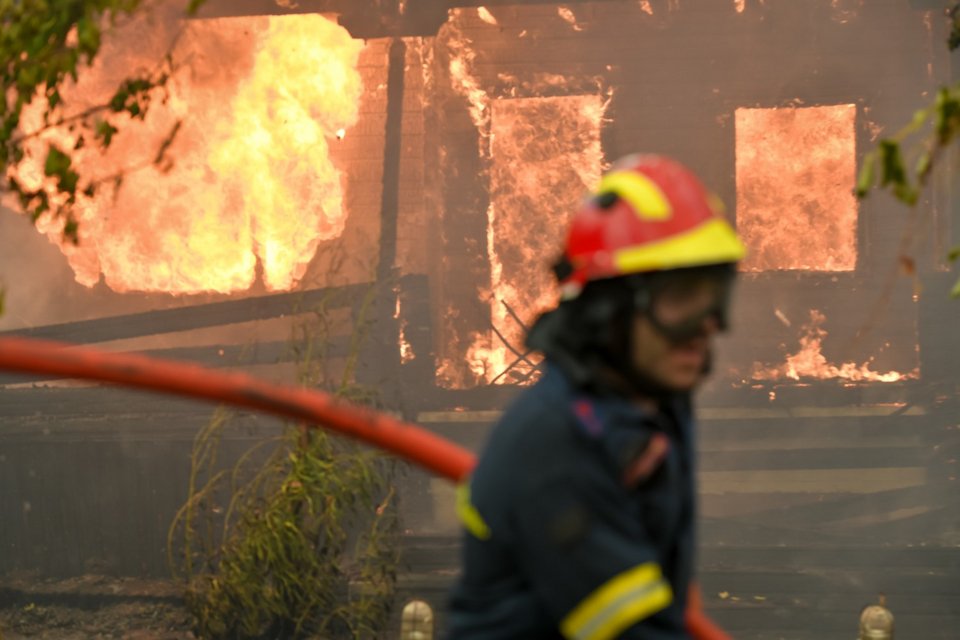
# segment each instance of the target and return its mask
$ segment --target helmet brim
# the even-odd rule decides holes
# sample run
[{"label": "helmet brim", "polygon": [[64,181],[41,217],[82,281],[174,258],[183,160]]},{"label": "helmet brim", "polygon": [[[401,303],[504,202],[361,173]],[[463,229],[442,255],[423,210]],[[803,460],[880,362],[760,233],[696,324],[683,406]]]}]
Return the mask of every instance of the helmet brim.
[{"label": "helmet brim", "polygon": [[648,272],[738,262],[746,256],[746,248],[738,238],[729,223],[719,217],[705,222],[690,230],[661,241],[634,247],[627,247],[614,253],[613,260],[618,275],[624,275]]}]

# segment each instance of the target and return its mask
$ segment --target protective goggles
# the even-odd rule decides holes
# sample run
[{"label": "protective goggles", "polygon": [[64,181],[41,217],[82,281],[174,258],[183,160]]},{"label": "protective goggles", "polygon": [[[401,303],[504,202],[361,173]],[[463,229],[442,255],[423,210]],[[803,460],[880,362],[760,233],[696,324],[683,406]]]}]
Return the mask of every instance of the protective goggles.
[{"label": "protective goggles", "polygon": [[668,339],[675,342],[681,342],[695,338],[706,333],[705,322],[712,317],[720,331],[725,330],[727,326],[729,304],[736,272],[732,265],[713,265],[715,266],[680,269],[636,276],[632,283],[635,309],[648,317],[653,325]]}]

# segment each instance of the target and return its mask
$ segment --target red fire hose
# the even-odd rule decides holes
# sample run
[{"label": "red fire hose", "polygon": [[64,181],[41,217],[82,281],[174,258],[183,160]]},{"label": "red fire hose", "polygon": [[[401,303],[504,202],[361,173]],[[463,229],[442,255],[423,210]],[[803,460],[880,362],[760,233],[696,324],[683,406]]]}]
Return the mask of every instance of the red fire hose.
[{"label": "red fire hose", "polygon": [[[415,463],[440,476],[458,482],[468,476],[477,461],[471,452],[418,426],[397,420],[385,414],[352,405],[319,391],[270,383],[241,373],[226,373],[191,364],[157,360],[134,354],[113,353],[52,342],[18,338],[0,338],[0,369],[24,373],[45,374],[93,380],[239,406],[305,422],[315,427],[322,426],[377,446]],[[688,631],[699,640],[723,640],[729,637],[713,625],[702,613],[698,594],[692,590],[687,616]]]},{"label": "red fire hose", "polygon": [[466,477],[476,462],[472,453],[419,427],[399,421],[385,414],[355,406],[318,391],[269,383],[244,374],[215,371],[197,365],[157,360],[134,354],[108,353],[85,347],[71,347],[58,343],[17,338],[0,338],[0,367],[12,371],[58,375],[69,378],[81,378],[152,390],[244,407],[329,428],[377,446],[416,463],[441,476],[457,481]]}]

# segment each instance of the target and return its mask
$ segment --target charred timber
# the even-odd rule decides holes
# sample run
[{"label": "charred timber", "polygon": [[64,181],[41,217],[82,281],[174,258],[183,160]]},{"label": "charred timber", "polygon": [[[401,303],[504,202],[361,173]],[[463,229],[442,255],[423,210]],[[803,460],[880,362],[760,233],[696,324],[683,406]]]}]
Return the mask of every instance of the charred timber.
[{"label": "charred timber", "polygon": [[346,308],[361,298],[373,284],[358,284],[288,293],[284,293],[177,308],[122,315],[105,318],[0,332],[0,336],[15,336],[59,341],[77,344],[88,344],[184,331],[258,320],[265,320],[308,311],[313,307],[322,303],[325,308]]}]

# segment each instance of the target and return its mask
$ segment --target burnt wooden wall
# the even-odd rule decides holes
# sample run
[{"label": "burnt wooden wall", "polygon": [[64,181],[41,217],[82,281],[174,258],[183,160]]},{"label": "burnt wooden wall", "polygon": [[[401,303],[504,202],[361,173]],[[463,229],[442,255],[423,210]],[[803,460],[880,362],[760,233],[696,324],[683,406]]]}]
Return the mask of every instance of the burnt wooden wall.
[{"label": "burnt wooden wall", "polygon": [[[569,78],[570,93],[582,92],[593,78],[613,92],[603,132],[603,152],[608,161],[637,150],[670,154],[691,166],[736,212],[734,111],[738,108],[855,104],[858,160],[872,146],[877,129],[890,134],[904,124],[950,74],[943,19],[937,11],[916,9],[907,1],[841,2],[810,0],[803,2],[746,2],[743,13],[736,12],[733,2],[649,2],[653,16],[631,2],[570,3],[576,26],[561,17],[556,4],[488,7],[498,24],[485,23],[473,8],[460,10],[455,38],[466,37],[476,55],[472,68],[480,86],[491,97],[534,97],[546,93],[532,88],[543,73]],[[799,327],[813,307],[827,316],[825,353],[831,361],[875,359],[877,369],[910,371],[916,364],[917,314],[913,283],[895,275],[907,210],[881,194],[860,205],[857,269],[847,273],[770,272],[743,276],[734,324],[749,329],[733,335],[724,347],[725,360],[748,368],[753,361],[782,362],[784,349],[796,346]],[[453,319],[445,308],[434,309],[438,320],[457,325],[457,334],[488,329],[486,309],[475,302],[488,281],[484,243],[487,188],[476,128],[466,112],[466,100],[452,89],[444,62],[449,50],[438,47],[436,108],[431,113],[446,163],[437,175],[445,190],[441,215],[444,243],[433,252],[432,281],[457,308]],[[942,266],[944,239],[952,232],[943,184],[920,203],[924,215],[932,211],[937,246],[923,233],[912,250],[921,273],[930,274]],[[789,329],[773,314],[776,308],[794,321]],[[563,95],[564,89],[552,85],[546,95]]]},{"label": "burnt wooden wall", "polygon": [[[703,479],[716,481],[704,489],[703,566],[708,605],[738,637],[850,637],[858,607],[886,590],[906,637],[951,638],[957,625],[959,568],[952,535],[958,528],[950,452],[956,437],[956,310],[944,298],[952,282],[928,249],[920,249],[918,297],[909,279],[895,281],[889,306],[871,311],[897,253],[904,210],[881,195],[861,207],[858,268],[849,274],[769,273],[743,278],[735,326],[742,328],[723,347],[722,357],[746,363],[761,359],[775,364],[797,337],[772,316],[775,307],[794,317],[818,307],[828,316],[833,360],[866,358],[887,340],[897,345],[889,367],[920,356],[921,380],[895,384],[733,387],[718,377],[703,392]],[[639,149],[675,155],[698,171],[730,204],[735,202],[733,111],[738,107],[854,103],[858,109],[858,154],[870,146],[869,122],[893,131],[951,73],[936,13],[899,0],[747,3],[742,15],[729,2],[651,1],[652,17],[635,2],[573,3],[577,31],[550,4],[490,7],[500,24],[493,27],[467,9],[460,27],[477,53],[474,69],[484,88],[495,97],[516,89],[501,73],[527,81],[544,72],[580,78],[600,77],[614,93],[602,137],[607,159]],[[60,576],[88,572],[164,575],[165,530],[186,493],[186,473],[192,437],[211,415],[203,405],[105,389],[19,389],[0,389],[0,570],[27,569]],[[516,389],[442,390],[432,386],[433,354],[444,354],[449,329],[462,336],[486,328],[490,314],[478,296],[489,277],[485,251],[487,187],[478,131],[444,72],[449,52],[430,40],[407,40],[395,265],[399,273],[429,276],[401,294],[419,357],[403,369],[402,412],[469,446],[480,449],[491,421]],[[338,153],[353,158],[347,208],[365,212],[351,223],[352,251],[318,261],[309,271],[314,283],[342,285],[365,281],[376,254],[385,122],[388,41],[373,41],[364,61],[369,92],[357,137]],[[442,604],[456,558],[456,531],[431,522],[411,538],[406,589]],[[91,318],[192,303],[149,296],[121,296],[57,281],[61,323],[78,307]],[[217,342],[165,354],[217,365],[249,366],[276,363],[286,351],[280,342],[254,350]],[[953,233],[950,179],[920,205],[932,214],[941,243]],[[280,426],[275,421],[243,414],[226,452],[229,457]],[[429,494],[427,479],[412,473],[406,480],[415,517],[435,518],[445,496]],[[117,339],[132,320],[126,315],[109,329],[102,339]],[[867,336],[855,342],[853,337],[874,314],[880,318]],[[377,382],[376,353],[368,355],[367,382]],[[839,22],[834,4],[857,14]],[[329,276],[333,266],[346,264],[345,276]]]}]

